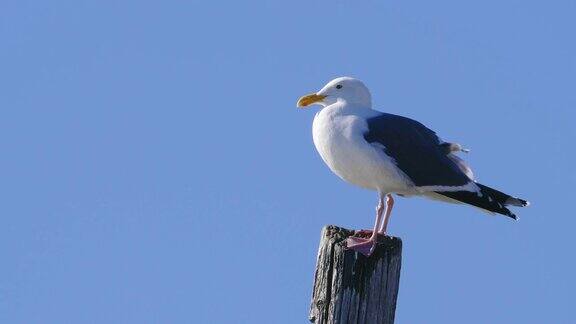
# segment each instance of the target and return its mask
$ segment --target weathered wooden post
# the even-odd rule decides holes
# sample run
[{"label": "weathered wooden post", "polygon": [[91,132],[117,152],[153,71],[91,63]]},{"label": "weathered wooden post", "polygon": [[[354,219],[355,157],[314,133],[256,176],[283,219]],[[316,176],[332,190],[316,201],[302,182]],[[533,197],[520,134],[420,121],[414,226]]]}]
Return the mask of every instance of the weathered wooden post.
[{"label": "weathered wooden post", "polygon": [[400,275],[402,242],[399,238],[386,236],[379,237],[379,243],[373,254],[369,257],[353,251],[345,249],[345,241],[348,236],[355,235],[355,231],[345,229],[330,225],[323,228],[319,249],[309,318],[310,322],[317,324],[364,324],[393,324],[394,320]]}]

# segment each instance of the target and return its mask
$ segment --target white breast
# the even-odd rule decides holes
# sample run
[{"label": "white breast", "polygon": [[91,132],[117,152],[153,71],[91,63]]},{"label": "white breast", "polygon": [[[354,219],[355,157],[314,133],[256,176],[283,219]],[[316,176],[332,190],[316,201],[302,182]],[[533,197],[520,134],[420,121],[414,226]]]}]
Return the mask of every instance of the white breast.
[{"label": "white breast", "polygon": [[361,187],[387,193],[392,192],[409,194],[412,190],[410,182],[398,169],[391,158],[387,156],[381,148],[369,143],[364,139],[364,135],[368,129],[366,118],[379,114],[378,112],[370,109],[354,109],[336,104],[325,108],[316,114],[313,124],[313,138],[315,146],[324,161],[333,172],[344,180]]}]

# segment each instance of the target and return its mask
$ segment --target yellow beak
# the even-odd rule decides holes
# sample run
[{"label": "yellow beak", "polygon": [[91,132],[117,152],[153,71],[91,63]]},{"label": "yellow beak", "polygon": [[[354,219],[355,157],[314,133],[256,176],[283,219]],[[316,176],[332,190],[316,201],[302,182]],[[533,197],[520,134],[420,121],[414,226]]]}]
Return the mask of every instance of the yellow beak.
[{"label": "yellow beak", "polygon": [[296,106],[302,108],[310,105],[323,100],[323,99],[327,97],[323,95],[318,95],[314,93],[313,94],[309,94],[304,96],[299,99]]}]

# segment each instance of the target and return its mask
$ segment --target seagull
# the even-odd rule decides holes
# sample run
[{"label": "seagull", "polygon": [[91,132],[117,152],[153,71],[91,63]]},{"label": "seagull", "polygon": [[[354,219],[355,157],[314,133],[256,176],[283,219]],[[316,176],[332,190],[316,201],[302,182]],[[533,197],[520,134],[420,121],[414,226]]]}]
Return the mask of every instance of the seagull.
[{"label": "seagull", "polygon": [[444,142],[431,130],[419,122],[406,117],[382,112],[372,109],[371,93],[361,80],[349,77],[339,77],[326,84],[320,91],[300,97],[296,106],[302,108],[318,104],[322,108],[316,113],[313,123],[313,142],[319,154],[330,170],[345,181],[363,188],[377,191],[378,195],[375,224],[372,231],[360,231],[371,233],[368,239],[355,235],[347,239],[347,248],[370,256],[374,250],[379,235],[385,235],[394,203],[393,194],[405,197],[419,196],[452,203],[461,203],[473,206],[485,211],[504,215],[516,220],[518,218],[506,206],[529,206],[529,201],[514,197],[476,182],[472,170],[467,163],[455,154],[469,151],[457,143]]}]

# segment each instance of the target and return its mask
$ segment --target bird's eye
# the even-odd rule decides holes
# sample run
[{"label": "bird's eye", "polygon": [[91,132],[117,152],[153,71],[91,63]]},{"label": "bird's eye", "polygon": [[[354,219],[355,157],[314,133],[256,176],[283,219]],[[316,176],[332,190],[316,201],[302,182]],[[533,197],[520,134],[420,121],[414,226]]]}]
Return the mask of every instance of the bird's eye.
[{"label": "bird's eye", "polygon": [[336,89],[341,89],[342,87],[342,85],[338,84],[337,86],[336,84]]}]

